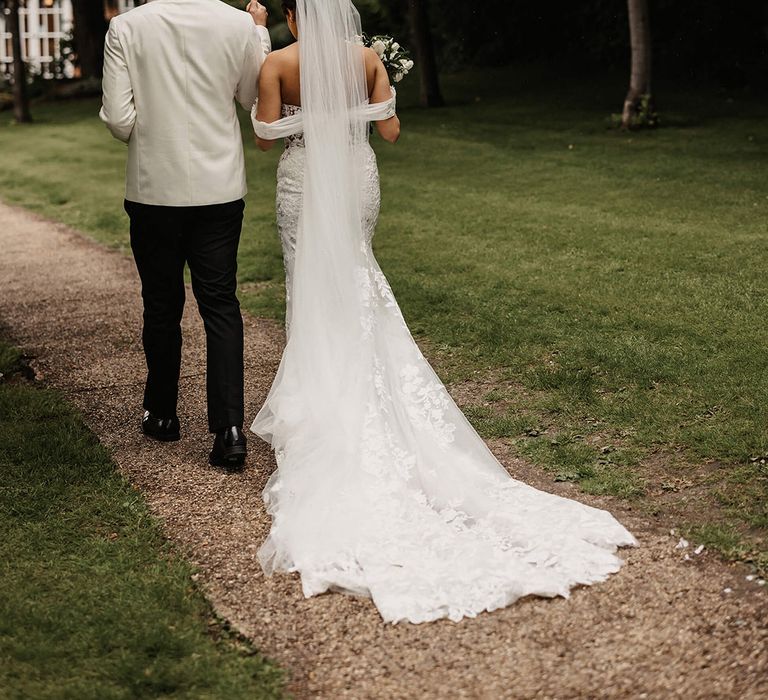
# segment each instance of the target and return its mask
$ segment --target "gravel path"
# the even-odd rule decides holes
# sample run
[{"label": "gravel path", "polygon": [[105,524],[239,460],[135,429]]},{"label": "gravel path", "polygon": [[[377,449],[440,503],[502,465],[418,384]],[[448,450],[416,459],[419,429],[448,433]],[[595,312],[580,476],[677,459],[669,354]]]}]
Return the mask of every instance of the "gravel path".
[{"label": "gravel path", "polygon": [[[266,654],[291,672],[290,690],[299,698],[749,698],[768,697],[768,588],[746,580],[745,567],[725,564],[705,553],[686,562],[673,537],[634,514],[625,504],[586,496],[568,485],[554,484],[529,466],[506,456],[502,444],[493,446],[512,473],[541,487],[611,509],[641,540],[641,548],[623,552],[628,564],[605,584],[575,591],[570,600],[524,599],[510,608],[456,624],[444,621],[420,626],[384,626],[370,601],[333,594],[305,600],[294,576],[264,577],[254,555],[269,526],[259,494],[275,464],[269,450],[253,438],[247,469],[242,475],[227,476],[206,466],[209,443],[204,416],[204,336],[192,302],[186,315],[181,407],[183,441],[167,446],[143,440],[138,427],[144,363],[139,341],[140,301],[133,261],[99,246],[75,232],[0,203],[0,322],[14,341],[33,355],[44,379],[62,390],[84,413],[89,424],[111,450],[120,469],[145,496],[167,532],[198,567],[198,579],[215,607]],[[246,405],[251,417],[264,398],[279,359],[284,335],[274,322],[246,317]]]}]

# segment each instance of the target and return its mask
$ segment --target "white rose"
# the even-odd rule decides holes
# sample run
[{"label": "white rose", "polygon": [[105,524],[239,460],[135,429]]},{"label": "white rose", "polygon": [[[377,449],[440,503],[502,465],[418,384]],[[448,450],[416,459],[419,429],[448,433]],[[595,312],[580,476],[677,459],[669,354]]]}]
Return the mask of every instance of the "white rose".
[{"label": "white rose", "polygon": [[393,51],[397,51],[400,47],[399,43],[395,42],[393,42],[391,46],[391,50]]},{"label": "white rose", "polygon": [[386,48],[384,44],[381,40],[376,40],[370,47],[376,52],[379,57],[382,57],[384,53]]},{"label": "white rose", "polygon": [[405,66],[408,71],[409,71],[413,68],[414,64],[413,60],[408,59],[406,62]]},{"label": "white rose", "polygon": [[395,74],[394,78],[393,78],[396,83],[401,81],[403,77],[403,74],[399,72]]}]

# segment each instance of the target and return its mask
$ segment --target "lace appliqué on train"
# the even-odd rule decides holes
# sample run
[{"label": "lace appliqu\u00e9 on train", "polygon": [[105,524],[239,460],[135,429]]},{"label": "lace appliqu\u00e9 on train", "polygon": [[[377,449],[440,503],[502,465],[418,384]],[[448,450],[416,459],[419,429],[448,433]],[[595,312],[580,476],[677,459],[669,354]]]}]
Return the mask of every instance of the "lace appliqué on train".
[{"label": "lace appliqu\u00e9 on train", "polygon": [[[274,411],[265,416],[262,435],[279,430],[278,468],[263,492],[273,524],[259,555],[265,570],[299,572],[305,596],[338,590],[371,597],[385,621],[423,622],[445,617],[455,621],[502,607],[525,595],[568,596],[571,587],[599,582],[622,566],[616,547],[637,544],[631,534],[607,512],[533,488],[510,477],[465,418],[413,340],[391,288],[370,249],[380,205],[378,172],[374,152],[366,143],[359,150],[363,234],[352,273],[359,303],[342,333],[362,369],[353,404],[339,400],[330,410],[325,403],[309,413],[311,431],[303,420],[301,382],[292,375],[285,379]],[[286,270],[287,328],[290,332],[293,276],[307,149],[301,134],[288,138],[278,166],[277,217]],[[312,234],[305,221],[301,230]]]}]

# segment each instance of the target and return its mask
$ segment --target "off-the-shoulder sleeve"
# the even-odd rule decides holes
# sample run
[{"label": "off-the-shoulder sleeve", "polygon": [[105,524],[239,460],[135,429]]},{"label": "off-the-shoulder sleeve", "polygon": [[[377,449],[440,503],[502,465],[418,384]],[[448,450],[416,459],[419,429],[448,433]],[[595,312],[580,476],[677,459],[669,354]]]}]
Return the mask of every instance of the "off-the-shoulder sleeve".
[{"label": "off-the-shoulder sleeve", "polygon": [[[258,98],[254,101],[251,111],[251,120],[256,135],[265,140],[273,140],[290,136],[299,133],[303,130],[303,117],[300,111],[296,113],[282,118],[270,123],[257,120]],[[375,103],[366,103],[357,107],[353,113],[355,118],[365,121],[379,121],[388,119],[396,114],[396,91],[392,86],[390,99],[385,102]]]}]

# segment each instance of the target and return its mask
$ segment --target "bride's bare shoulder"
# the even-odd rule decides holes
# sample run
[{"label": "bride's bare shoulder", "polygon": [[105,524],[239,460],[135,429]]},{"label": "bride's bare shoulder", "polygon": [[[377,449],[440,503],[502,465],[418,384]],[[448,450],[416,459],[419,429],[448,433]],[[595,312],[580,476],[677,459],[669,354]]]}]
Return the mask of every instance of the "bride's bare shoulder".
[{"label": "bride's bare shoulder", "polygon": [[369,47],[361,47],[364,57],[366,76],[369,92],[372,92],[378,80],[381,80],[380,76],[386,76],[386,70],[380,58],[376,52]]},{"label": "bride's bare shoulder", "polygon": [[381,59],[375,51],[369,47],[360,47],[364,57],[366,71],[370,80],[378,71],[385,70]]},{"label": "bride's bare shoulder", "polygon": [[364,60],[367,67],[375,67],[381,64],[381,60],[378,55],[373,49],[369,47],[361,46],[360,50],[363,54]]},{"label": "bride's bare shoulder", "polygon": [[290,67],[298,64],[299,56],[298,45],[295,43],[281,49],[275,50],[270,52],[265,60],[271,62],[275,65],[286,66]]}]

